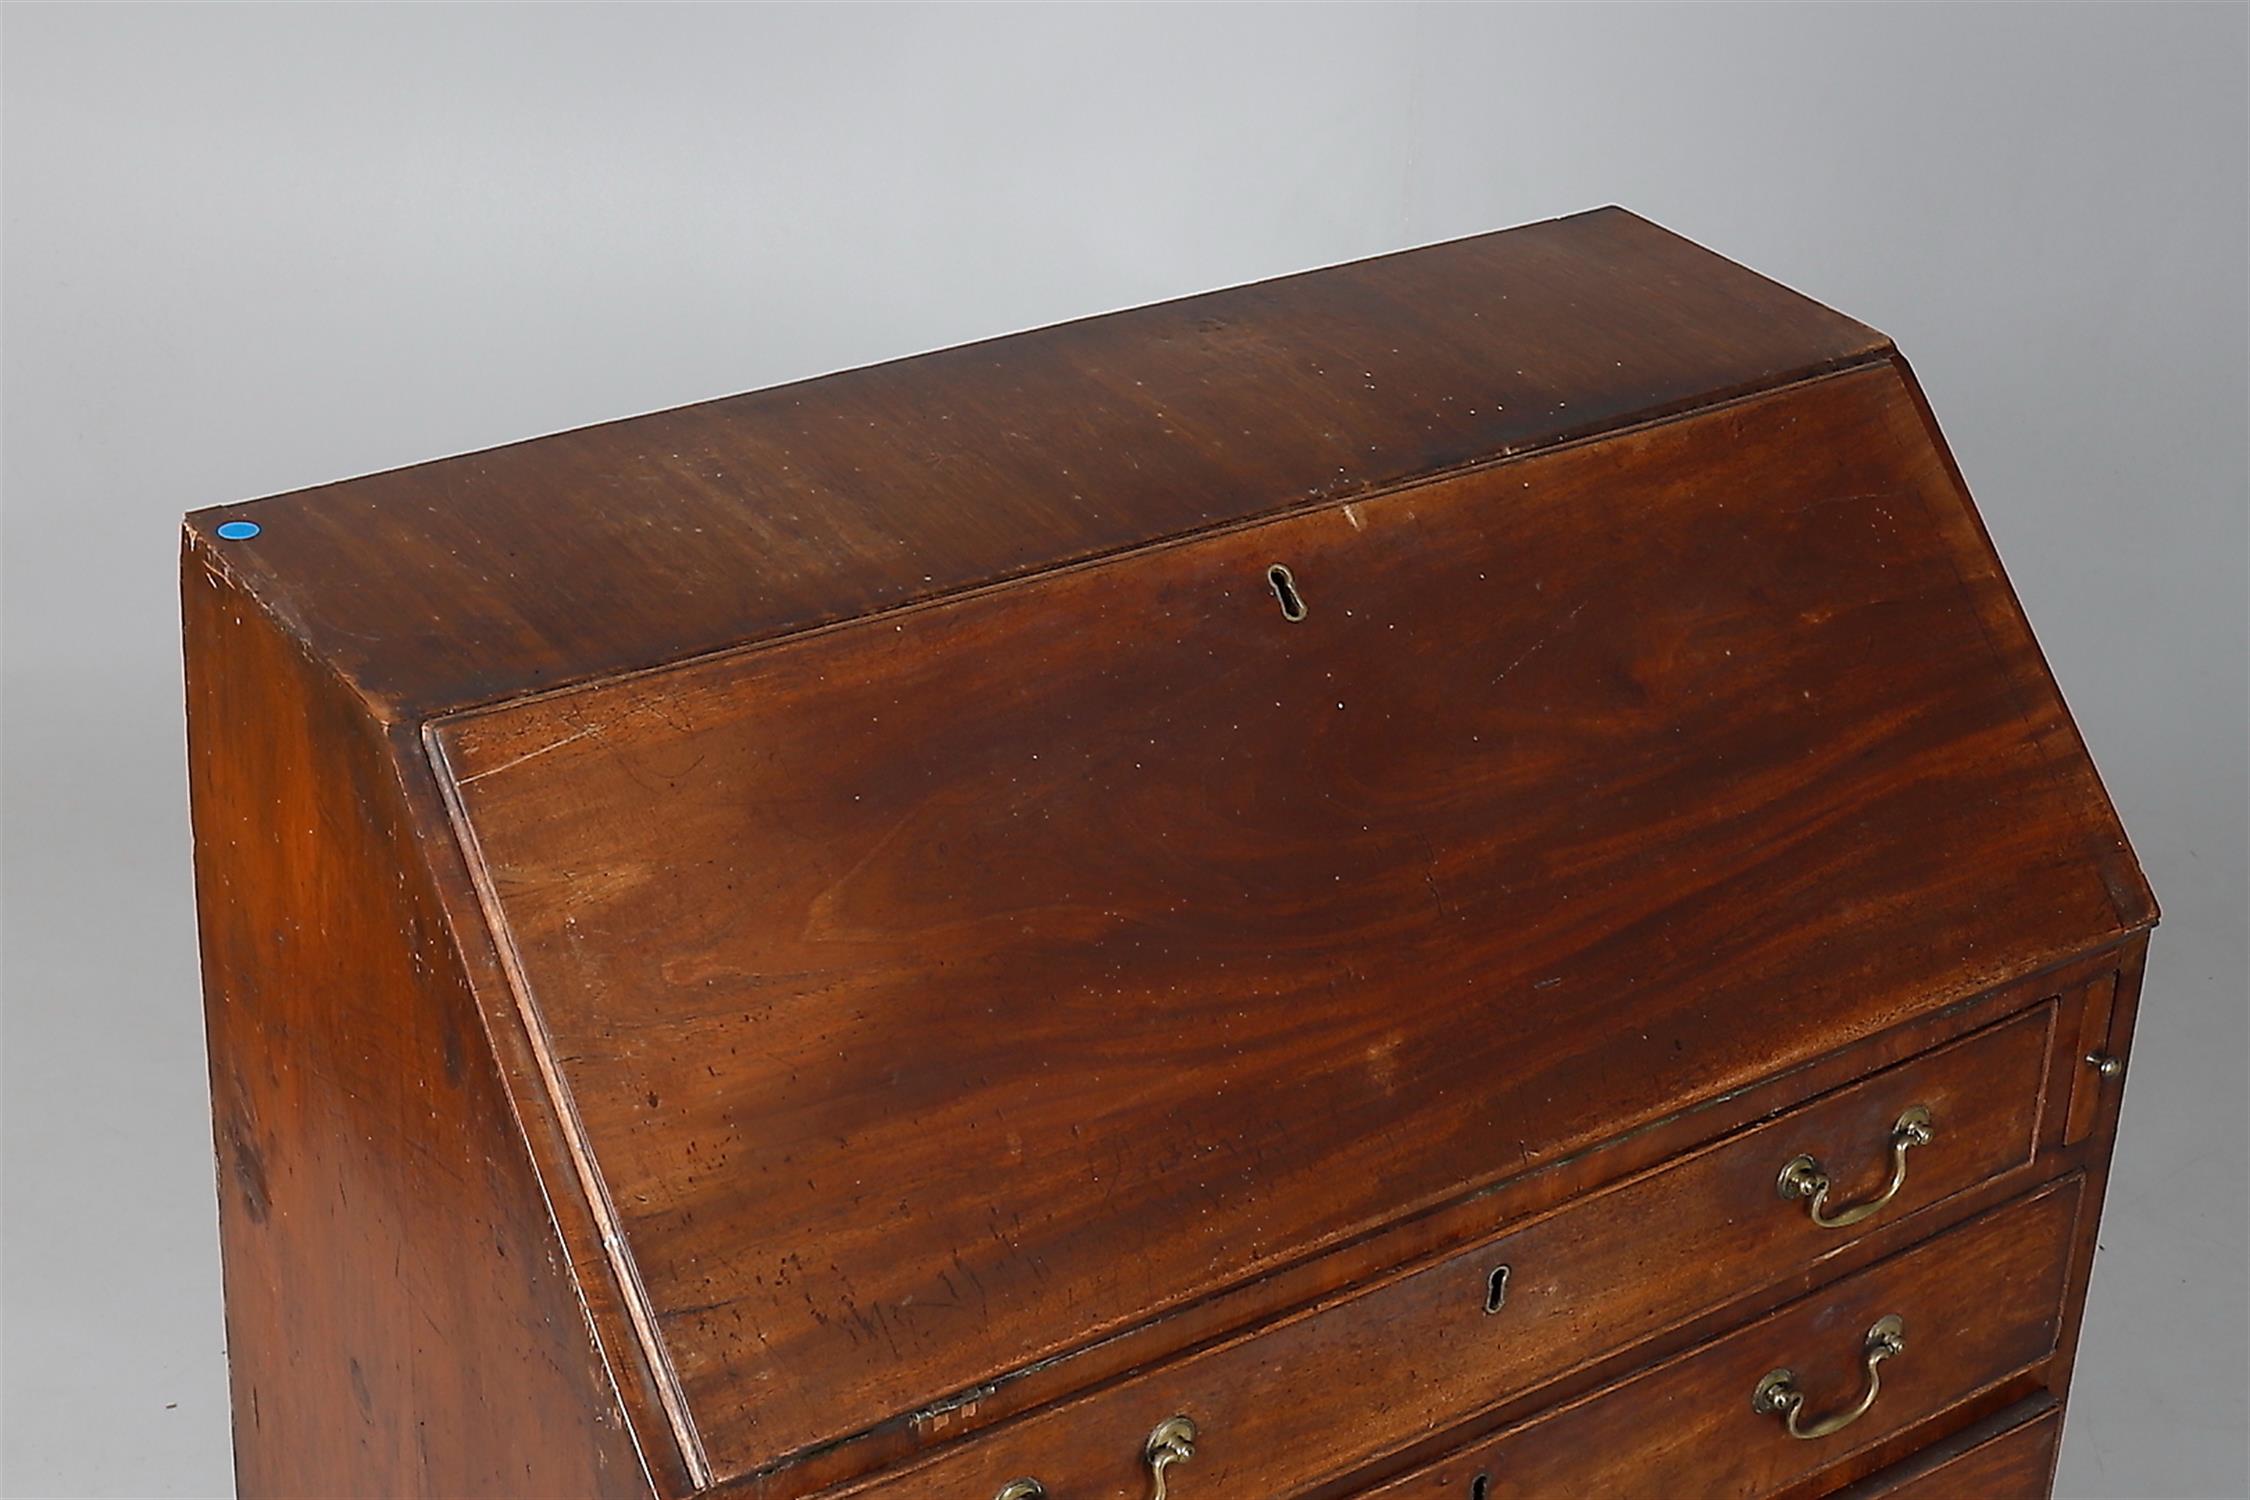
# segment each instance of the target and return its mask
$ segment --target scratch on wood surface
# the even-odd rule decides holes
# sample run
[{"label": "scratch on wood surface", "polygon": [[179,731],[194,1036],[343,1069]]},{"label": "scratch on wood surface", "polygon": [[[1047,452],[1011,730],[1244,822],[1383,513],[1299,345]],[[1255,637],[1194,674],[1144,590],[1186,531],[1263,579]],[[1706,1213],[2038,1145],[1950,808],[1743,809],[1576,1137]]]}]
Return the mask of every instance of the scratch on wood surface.
[{"label": "scratch on wood surface", "polygon": [[1505,679],[1518,667],[1571,625],[1587,605],[1583,601],[1576,606],[1558,623],[1545,632],[1496,674],[1493,680],[1496,684]]},{"label": "scratch on wood surface", "polygon": [[460,779],[459,784],[464,785],[513,768],[542,755],[598,733],[602,726],[598,724],[592,724],[497,765]]}]

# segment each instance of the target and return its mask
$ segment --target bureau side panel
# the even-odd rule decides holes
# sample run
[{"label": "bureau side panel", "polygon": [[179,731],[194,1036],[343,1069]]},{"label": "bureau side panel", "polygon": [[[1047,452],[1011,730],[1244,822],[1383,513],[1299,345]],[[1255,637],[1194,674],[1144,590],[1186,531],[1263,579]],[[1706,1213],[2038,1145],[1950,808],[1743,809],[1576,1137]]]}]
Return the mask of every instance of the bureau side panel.
[{"label": "bureau side panel", "polygon": [[427,875],[387,740],[352,697],[189,545],[182,569],[195,870],[211,1074],[238,1487],[242,1495],[636,1495],[647,1490]]}]

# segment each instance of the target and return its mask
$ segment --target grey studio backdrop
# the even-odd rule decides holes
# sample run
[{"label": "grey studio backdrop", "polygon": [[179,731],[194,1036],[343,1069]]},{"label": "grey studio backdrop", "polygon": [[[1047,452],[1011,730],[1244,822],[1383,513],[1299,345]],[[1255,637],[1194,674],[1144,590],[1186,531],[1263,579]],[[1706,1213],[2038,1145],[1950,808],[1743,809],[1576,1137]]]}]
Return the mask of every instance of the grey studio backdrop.
[{"label": "grey studio backdrop", "polygon": [[230,1488],[224,1355],[185,814],[174,564],[178,513],[1096,312],[1618,201],[1875,324],[1913,359],[2163,902],[2060,1482],[2071,1497],[2245,1494],[2245,1033],[2246,29],[2243,9],[2012,8],[9,9],[4,17],[5,969],[5,1486],[9,1494],[210,1495]]}]

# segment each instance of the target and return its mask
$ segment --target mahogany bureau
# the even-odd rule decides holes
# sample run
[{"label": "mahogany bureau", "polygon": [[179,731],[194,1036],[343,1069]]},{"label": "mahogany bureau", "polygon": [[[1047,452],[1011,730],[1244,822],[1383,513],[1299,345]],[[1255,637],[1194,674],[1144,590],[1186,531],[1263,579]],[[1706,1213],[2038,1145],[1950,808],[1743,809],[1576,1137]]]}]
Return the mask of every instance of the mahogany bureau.
[{"label": "mahogany bureau", "polygon": [[190,516],[183,577],[196,860],[241,1492],[1092,1500],[1096,1497],[2043,1495],[2051,1482],[2153,900],[1910,371],[1878,333],[1614,209],[1058,327]]}]

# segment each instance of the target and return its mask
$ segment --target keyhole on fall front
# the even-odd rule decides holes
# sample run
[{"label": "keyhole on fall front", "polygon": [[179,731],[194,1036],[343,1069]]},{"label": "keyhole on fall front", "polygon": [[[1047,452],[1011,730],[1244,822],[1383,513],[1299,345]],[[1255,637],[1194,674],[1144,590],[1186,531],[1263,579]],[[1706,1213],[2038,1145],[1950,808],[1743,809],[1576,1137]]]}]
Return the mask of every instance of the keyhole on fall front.
[{"label": "keyhole on fall front", "polygon": [[1268,568],[1267,580],[1279,603],[1284,619],[1291,622],[1302,621],[1306,616],[1306,608],[1288,568],[1277,563]]}]

